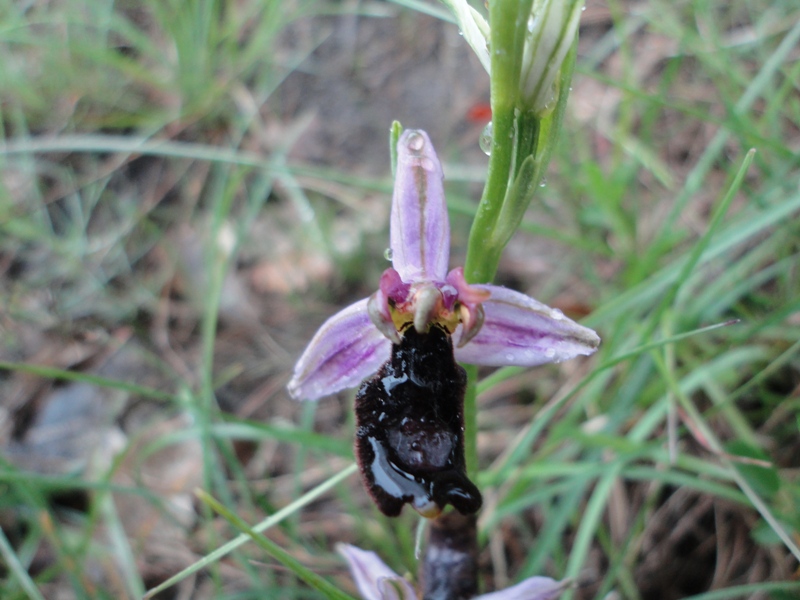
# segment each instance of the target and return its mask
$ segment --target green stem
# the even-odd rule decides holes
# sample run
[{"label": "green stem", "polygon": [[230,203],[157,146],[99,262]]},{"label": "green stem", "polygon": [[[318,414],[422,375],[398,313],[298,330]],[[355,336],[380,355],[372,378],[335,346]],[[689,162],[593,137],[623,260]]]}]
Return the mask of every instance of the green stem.
[{"label": "green stem", "polygon": [[514,110],[512,106],[499,113],[493,111],[493,139],[486,184],[470,233],[465,264],[465,278],[470,283],[484,283],[492,280],[496,271],[503,248],[495,242],[495,230],[506,193],[514,154]]},{"label": "green stem", "polygon": [[478,474],[477,430],[477,367],[473,365],[464,365],[468,379],[464,402],[464,412],[465,430],[464,434],[465,454],[465,458],[468,478],[474,480]]},{"label": "green stem", "polygon": [[[465,279],[471,283],[491,282],[496,272],[504,244],[498,240],[494,233],[506,195],[515,158],[515,110],[518,98],[522,47],[532,0],[495,0],[489,4],[491,31],[491,97],[493,133],[487,179],[479,206],[470,231],[465,264]],[[473,477],[478,473],[477,442],[476,367],[467,367],[468,379],[464,408],[466,465],[468,474]]]}]

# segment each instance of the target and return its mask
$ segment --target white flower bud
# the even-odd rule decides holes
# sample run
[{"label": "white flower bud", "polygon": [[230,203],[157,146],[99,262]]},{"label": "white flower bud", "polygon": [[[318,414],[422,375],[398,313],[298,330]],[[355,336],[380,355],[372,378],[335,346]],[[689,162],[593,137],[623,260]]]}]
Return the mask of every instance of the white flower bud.
[{"label": "white flower bud", "polygon": [[520,79],[521,95],[524,104],[536,113],[546,113],[555,103],[557,91],[556,80],[564,60],[576,38],[580,17],[583,7],[583,0],[534,0],[531,14],[529,18]]}]

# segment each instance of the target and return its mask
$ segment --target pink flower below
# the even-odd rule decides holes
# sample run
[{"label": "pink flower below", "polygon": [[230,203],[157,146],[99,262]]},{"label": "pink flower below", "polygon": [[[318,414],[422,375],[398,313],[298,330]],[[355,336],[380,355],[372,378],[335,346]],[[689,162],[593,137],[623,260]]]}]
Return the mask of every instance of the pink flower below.
[{"label": "pink flower below", "polygon": [[[373,552],[363,550],[355,546],[339,543],[337,550],[347,561],[354,580],[364,600],[417,600],[418,597],[412,585],[393,571]],[[503,590],[477,596],[474,600],[556,600],[570,585],[569,581],[560,582],[550,578],[537,576],[526,579],[518,584]]]}]

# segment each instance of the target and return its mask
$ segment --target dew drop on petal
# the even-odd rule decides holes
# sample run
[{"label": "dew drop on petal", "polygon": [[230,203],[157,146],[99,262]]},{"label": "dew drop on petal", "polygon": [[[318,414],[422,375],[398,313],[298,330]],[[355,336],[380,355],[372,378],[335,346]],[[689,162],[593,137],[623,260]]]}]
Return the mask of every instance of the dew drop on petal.
[{"label": "dew drop on petal", "polygon": [[557,320],[561,320],[565,317],[562,311],[558,309],[552,309],[551,313],[550,315],[552,319]]},{"label": "dew drop on petal", "polygon": [[490,120],[484,128],[480,136],[479,141],[479,145],[481,149],[487,156],[491,155],[491,152],[493,140],[493,125]]},{"label": "dew drop on petal", "polygon": [[508,354],[505,355],[505,359],[508,361],[512,361],[514,358],[513,354],[508,353]]},{"label": "dew drop on petal", "polygon": [[384,258],[388,261],[392,261],[393,257],[393,252],[391,248],[386,248],[383,254]]},{"label": "dew drop on petal", "polygon": [[545,354],[548,358],[552,358],[551,359],[555,357],[556,352],[554,348],[547,348],[545,352]]},{"label": "dew drop on petal", "polygon": [[419,152],[423,149],[425,142],[423,136],[418,133],[413,133],[408,137],[407,146],[412,152]]}]

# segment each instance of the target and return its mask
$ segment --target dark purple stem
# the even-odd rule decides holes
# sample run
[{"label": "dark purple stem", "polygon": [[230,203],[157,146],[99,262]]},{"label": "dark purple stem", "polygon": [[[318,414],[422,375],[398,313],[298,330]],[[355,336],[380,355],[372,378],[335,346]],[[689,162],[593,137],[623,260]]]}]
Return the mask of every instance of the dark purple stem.
[{"label": "dark purple stem", "polygon": [[478,555],[476,515],[462,515],[454,510],[431,521],[428,540],[419,575],[423,589],[423,600],[466,600],[478,596]]}]

